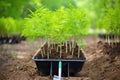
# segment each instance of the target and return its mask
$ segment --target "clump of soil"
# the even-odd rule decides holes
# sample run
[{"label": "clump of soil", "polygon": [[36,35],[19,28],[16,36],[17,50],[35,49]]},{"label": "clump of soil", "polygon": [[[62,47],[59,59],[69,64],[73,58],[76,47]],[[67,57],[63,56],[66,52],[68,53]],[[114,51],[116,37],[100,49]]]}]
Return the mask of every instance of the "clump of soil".
[{"label": "clump of soil", "polygon": [[[39,45],[35,45],[39,43],[39,41],[35,41],[32,45],[28,44],[28,42],[24,41],[24,42],[19,43],[21,44],[1,44],[0,47],[0,65],[1,63],[0,68],[0,80],[21,80],[19,79],[26,80],[34,80],[35,77],[39,75],[38,74],[37,72],[35,63],[31,60],[33,59],[31,59],[36,50],[41,46]],[[20,57],[17,56],[22,56],[22,58]]]},{"label": "clump of soil", "polygon": [[98,49],[102,51],[100,52],[105,54],[106,55],[110,55],[108,56],[112,59],[114,59],[119,56],[120,56],[120,43],[116,42],[117,43],[113,42],[115,43],[104,43],[100,41],[99,43],[98,41]]},{"label": "clump of soil", "polygon": [[[94,49],[94,53],[90,55],[92,55],[95,57],[90,61],[86,62],[84,66],[82,72],[81,70],[81,75],[85,75],[89,76],[92,80],[120,80],[119,74],[120,72],[120,45],[118,42],[116,47],[115,45],[114,47],[108,44],[109,43],[101,42],[101,41],[97,43],[97,47]],[[98,56],[99,54],[99,58]]]},{"label": "clump of soil", "polygon": [[[82,51],[78,46],[77,43],[74,43],[74,45],[71,43],[67,43],[67,46],[66,43],[61,43],[63,44],[57,43],[53,44],[53,43],[49,45],[46,43],[45,45],[41,47],[41,49],[38,53],[36,57],[36,58],[41,59],[49,59],[47,58],[52,59],[85,59],[85,57]],[[67,48],[67,52],[66,50]]]}]

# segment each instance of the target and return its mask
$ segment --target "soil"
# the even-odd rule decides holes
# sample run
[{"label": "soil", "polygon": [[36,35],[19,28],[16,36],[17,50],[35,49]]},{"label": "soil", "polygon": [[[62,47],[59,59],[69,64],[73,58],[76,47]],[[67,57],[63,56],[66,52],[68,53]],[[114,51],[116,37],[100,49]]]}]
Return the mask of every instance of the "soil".
[{"label": "soil", "polygon": [[[49,48],[47,43],[42,46],[40,50],[35,57],[38,59],[49,59],[47,58],[52,59],[78,59],[85,60],[85,57],[82,51],[81,49],[80,51],[80,49],[77,44],[77,43],[74,42],[74,47],[71,46],[73,45],[71,41],[68,41],[69,44],[66,45],[66,43],[62,43],[62,44],[61,48],[60,50],[60,44],[61,45],[60,43],[53,43],[49,45]],[[60,51],[61,50],[61,58],[60,55]],[[58,47],[58,52],[57,50]],[[67,48],[67,53],[66,51]],[[79,49],[79,53],[78,51]],[[73,51],[73,55],[72,53]]]},{"label": "soil", "polygon": [[[86,61],[85,63],[82,70],[78,75],[78,77],[63,77],[63,80],[120,80],[119,74],[120,72],[120,46],[118,42],[118,46],[114,48],[110,46],[107,43],[101,42],[99,38],[95,36],[89,36],[85,38],[84,39],[85,43],[86,41],[87,47],[83,50],[86,52],[84,53],[87,59],[87,63]],[[43,40],[38,39],[38,40],[33,41],[32,43],[27,41],[23,41],[19,44],[1,44],[0,47],[0,80],[52,80],[53,78],[41,76],[38,74],[35,63],[34,62],[31,58],[40,47]]]},{"label": "soil", "polygon": [[[81,72],[81,75],[85,75],[89,76],[92,80],[120,80],[119,74],[120,72],[120,43],[117,43],[113,46],[109,45],[108,43],[97,40],[99,41],[95,42],[95,44],[89,44],[91,45],[90,47],[88,43],[88,46],[85,51],[86,51],[86,55],[87,53],[89,54],[89,52],[91,52],[90,55],[88,55],[87,56],[88,61],[85,64]],[[94,46],[94,48],[91,47]],[[93,51],[90,51],[91,49]]]}]

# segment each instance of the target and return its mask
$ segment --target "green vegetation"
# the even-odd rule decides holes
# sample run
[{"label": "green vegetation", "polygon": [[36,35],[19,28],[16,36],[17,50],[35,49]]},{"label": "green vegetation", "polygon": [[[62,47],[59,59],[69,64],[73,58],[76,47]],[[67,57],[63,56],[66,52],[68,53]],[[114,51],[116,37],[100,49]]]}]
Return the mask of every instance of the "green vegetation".
[{"label": "green vegetation", "polygon": [[[77,37],[79,37],[83,35],[86,35],[87,33],[88,27],[89,29],[88,21],[87,17],[84,11],[80,9],[70,8],[61,8],[55,11],[51,11],[46,8],[41,8],[39,9],[34,12],[32,12],[32,14],[31,18],[27,18],[25,19],[26,21],[25,27],[23,32],[23,36],[24,35],[31,38],[39,38],[37,37],[52,38],[53,40],[54,41],[60,39],[60,41],[63,40],[63,41],[67,39],[64,38]],[[27,34],[30,33],[32,34]],[[63,34],[65,35],[62,35]],[[65,39],[62,39],[63,38]]]},{"label": "green vegetation", "polygon": [[[21,31],[23,27],[24,23],[23,24],[24,20],[23,18],[27,17],[31,17],[28,15],[31,14],[30,11],[34,11],[33,12],[42,7],[43,6],[44,6],[52,10],[55,9],[53,10],[60,8],[62,6],[67,7],[69,3],[70,4],[74,4],[75,6],[74,1],[75,0],[58,0],[60,1],[56,0],[50,0],[52,1],[46,0],[19,0],[15,1],[11,0],[0,0],[0,14],[1,12],[0,17],[0,34],[16,34],[21,33]],[[54,6],[52,8],[51,4]],[[53,2],[56,4],[51,3],[51,2]]]},{"label": "green vegetation", "polygon": [[0,35],[16,35],[17,33],[17,35],[21,34],[21,32],[23,28],[22,25],[23,27],[23,20],[16,20],[11,17],[6,18],[2,17],[1,19],[0,17]]},{"label": "green vegetation", "polygon": [[[120,6],[120,1],[118,0],[19,0],[15,1],[11,0],[1,0],[0,3],[1,4],[0,7],[0,35],[16,34],[19,35],[21,34],[31,39],[34,39],[42,37],[43,38],[47,40],[45,41],[52,42],[66,42],[69,40],[73,41],[72,42],[76,41],[78,43],[83,43],[81,39],[82,39],[82,36],[89,34],[89,30],[92,29],[102,29],[106,31],[108,35],[109,34],[113,34],[117,36],[115,36],[116,41],[120,42],[119,41],[120,30],[119,28],[120,22],[120,18],[119,13],[120,15],[120,9],[119,4]],[[85,46],[83,45],[82,44],[78,46]],[[62,45],[63,44],[59,45],[62,46]],[[71,46],[74,47],[74,45]]]},{"label": "green vegetation", "polygon": [[[120,1],[119,0],[115,0],[114,2],[111,1],[112,4],[110,8],[108,8],[103,18],[100,19],[98,23],[98,27],[100,28],[104,28],[107,32],[107,34],[113,34],[114,36],[115,43],[116,42],[120,42],[120,38],[119,40],[120,34],[120,27],[119,29],[120,23],[120,14],[119,16],[120,12],[120,8],[119,4],[120,6]],[[111,37],[107,36],[107,40],[110,44],[110,42],[109,38]]]},{"label": "green vegetation", "polygon": [[76,6],[75,0],[58,0],[60,1],[56,0],[41,0],[41,4],[45,7],[51,10],[56,10],[62,7],[64,7],[68,8],[70,3],[72,5],[75,6]]},{"label": "green vegetation", "polygon": [[[87,30],[89,29],[89,20],[88,20],[86,15],[84,11],[80,9],[75,9],[74,7],[66,8],[63,7],[55,11],[50,11],[49,9],[45,8],[41,8],[37,10],[34,12],[32,12],[31,18],[27,18],[26,21],[25,27],[23,31],[23,35],[29,38],[35,39],[36,38],[42,37],[42,38],[46,39],[46,40],[48,43],[53,42],[59,42],[61,43],[66,42],[66,45],[68,40],[69,40],[73,41],[73,45],[71,45],[72,49],[74,50],[75,45],[74,42],[83,36],[87,35],[88,34]],[[63,50],[61,49],[63,44],[60,44],[60,49]],[[62,52],[63,51],[60,51],[60,57]],[[74,52],[73,50],[72,54],[73,56],[73,52]],[[67,48],[66,51],[67,53]],[[49,47],[49,44],[48,45]]]}]

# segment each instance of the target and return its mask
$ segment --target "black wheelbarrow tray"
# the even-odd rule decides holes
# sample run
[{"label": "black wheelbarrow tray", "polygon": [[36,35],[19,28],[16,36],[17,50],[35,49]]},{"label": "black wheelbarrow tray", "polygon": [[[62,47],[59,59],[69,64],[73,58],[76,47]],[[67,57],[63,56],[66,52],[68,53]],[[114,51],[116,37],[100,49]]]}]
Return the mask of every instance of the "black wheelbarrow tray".
[{"label": "black wheelbarrow tray", "polygon": [[76,74],[81,71],[82,68],[84,63],[86,62],[86,59],[84,55],[84,57],[81,61],[81,59],[70,59],[72,60],[68,59],[38,59],[37,56],[40,51],[40,49],[39,49],[32,58],[35,62],[39,73],[41,74],[39,75],[45,76],[49,76],[58,75],[58,65],[60,60],[62,63],[62,77],[74,76]]}]

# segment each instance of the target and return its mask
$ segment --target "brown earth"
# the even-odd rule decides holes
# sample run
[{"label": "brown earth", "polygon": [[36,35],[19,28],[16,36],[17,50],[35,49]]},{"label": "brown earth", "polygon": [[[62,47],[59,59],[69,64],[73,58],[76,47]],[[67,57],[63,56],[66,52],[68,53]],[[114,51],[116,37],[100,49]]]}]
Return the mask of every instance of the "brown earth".
[{"label": "brown earth", "polygon": [[[84,49],[86,58],[87,58],[87,63],[86,61],[81,72],[80,73],[79,77],[67,77],[62,79],[64,80],[120,80],[119,74],[120,72],[120,56],[119,47],[113,49],[107,44],[102,42],[98,42],[99,40],[97,37],[93,36],[89,36],[84,39],[84,40],[87,44],[87,47]],[[49,77],[43,77],[39,75],[37,71],[36,66],[33,60],[31,59],[34,54],[40,47],[42,42],[40,41],[42,40],[36,40],[32,42],[33,43],[26,41],[22,42],[19,44],[4,44],[0,45],[0,80],[50,80],[54,79]]]},{"label": "brown earth", "polygon": [[[87,41],[88,43],[88,45],[86,49],[85,48],[85,53],[88,55],[86,55],[88,60],[85,64],[82,71],[81,70],[81,75],[85,75],[89,76],[92,80],[120,80],[119,74],[120,72],[120,44],[118,43],[117,42],[114,46],[113,44],[112,46],[105,42],[99,41],[100,40],[96,40],[93,38],[92,37],[91,42],[95,43],[93,44],[92,44]],[[88,40],[90,39],[85,39]]]},{"label": "brown earth", "polygon": [[[66,43],[62,43],[62,44],[61,49],[59,45],[61,45],[60,43],[55,43],[49,44],[49,48],[47,43],[46,43],[40,48],[36,56],[38,60],[39,59],[48,59],[49,56],[49,59],[60,59],[60,51],[61,53],[61,59],[78,59],[85,60],[84,53],[83,55],[82,49],[81,51],[77,44],[76,45],[74,41],[74,48],[73,46],[72,48],[73,44],[70,40],[68,44],[67,42],[67,46]],[[66,51],[67,48],[67,53]]]}]

